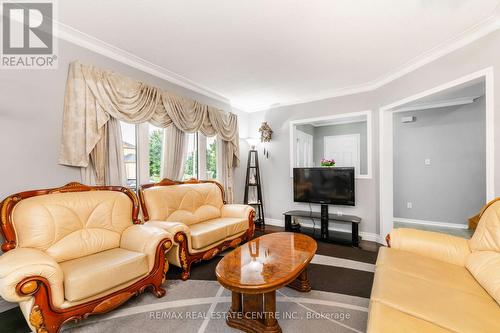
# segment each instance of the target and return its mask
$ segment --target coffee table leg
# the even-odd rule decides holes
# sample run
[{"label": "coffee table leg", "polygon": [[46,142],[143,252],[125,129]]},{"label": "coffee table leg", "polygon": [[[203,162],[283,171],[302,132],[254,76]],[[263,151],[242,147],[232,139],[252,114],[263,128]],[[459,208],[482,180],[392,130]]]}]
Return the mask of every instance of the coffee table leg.
[{"label": "coffee table leg", "polygon": [[274,291],[264,294],[264,303],[265,323],[267,327],[268,328],[279,327],[276,318],[276,293],[277,292]]},{"label": "coffee table leg", "polygon": [[241,293],[235,292],[233,290],[232,294],[232,298],[231,311],[234,312],[241,312],[242,310],[242,297]]},{"label": "coffee table leg", "polygon": [[226,321],[229,326],[250,333],[258,333],[262,332],[271,333],[281,333],[282,331],[276,318],[276,292],[274,291],[263,294],[243,294],[232,291],[232,304]]},{"label": "coffee table leg", "polygon": [[299,291],[302,292],[308,292],[312,289],[307,275],[307,268],[305,268],[295,280],[287,286]]}]

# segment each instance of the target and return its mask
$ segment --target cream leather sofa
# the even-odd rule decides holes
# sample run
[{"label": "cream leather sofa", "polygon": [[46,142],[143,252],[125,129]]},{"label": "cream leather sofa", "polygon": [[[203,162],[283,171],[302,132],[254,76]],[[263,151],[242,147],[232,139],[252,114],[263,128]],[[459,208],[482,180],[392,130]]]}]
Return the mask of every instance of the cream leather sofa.
[{"label": "cream leather sofa", "polygon": [[469,240],[438,233],[409,229],[394,229],[389,236],[390,248],[380,248],[376,266],[375,276],[370,303],[368,329],[369,333],[432,332],[441,333],[448,332],[491,333],[500,332],[500,201],[496,201],[484,211],[473,237]]},{"label": "cream leather sofa", "polygon": [[152,287],[156,296],[161,297],[166,293],[161,287],[167,267],[164,252],[172,246],[171,235],[164,230],[150,225],[140,225],[137,217],[139,208],[137,197],[130,190],[120,187],[89,187],[74,182],[61,188],[23,192],[7,197],[1,204],[1,223],[4,240],[2,250],[7,252],[0,256],[0,294],[5,300],[18,303],[33,332],[58,332],[61,325],[70,320],[83,319],[90,314],[106,312],[118,306],[147,287]]},{"label": "cream leather sofa", "polygon": [[140,192],[141,204],[144,218],[148,225],[153,225],[164,229],[174,235],[174,245],[167,255],[170,263],[183,269],[181,278],[185,280],[189,278],[191,264],[198,261],[211,259],[218,253],[229,247],[235,247],[239,244],[252,238],[255,228],[253,220],[256,213],[251,206],[236,204],[225,204],[223,187],[215,181],[200,181],[193,179],[185,182],[181,182],[165,179],[158,183],[143,185]]}]

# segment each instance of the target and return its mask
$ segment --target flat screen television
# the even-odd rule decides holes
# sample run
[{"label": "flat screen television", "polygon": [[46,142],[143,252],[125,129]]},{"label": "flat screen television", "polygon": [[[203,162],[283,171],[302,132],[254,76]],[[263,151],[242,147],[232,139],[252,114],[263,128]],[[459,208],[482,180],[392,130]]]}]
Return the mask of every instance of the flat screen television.
[{"label": "flat screen television", "polygon": [[293,168],[293,178],[294,202],[302,202],[324,204],[355,206],[355,173],[353,167],[314,167],[310,168]]}]

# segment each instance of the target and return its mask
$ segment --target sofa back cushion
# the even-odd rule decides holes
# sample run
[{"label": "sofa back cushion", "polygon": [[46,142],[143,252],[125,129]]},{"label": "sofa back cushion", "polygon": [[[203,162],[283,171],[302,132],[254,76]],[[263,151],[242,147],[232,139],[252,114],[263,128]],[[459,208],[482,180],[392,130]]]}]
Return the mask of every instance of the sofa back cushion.
[{"label": "sofa back cushion", "polygon": [[500,201],[496,201],[488,207],[481,217],[477,227],[470,241],[470,247],[472,251],[493,251],[500,252]]},{"label": "sofa back cushion", "polygon": [[151,220],[155,220],[179,222],[189,225],[220,217],[223,204],[222,193],[218,185],[211,183],[200,183],[196,184],[186,184],[163,186],[154,186],[143,190],[144,199],[149,218]]},{"label": "sofa back cushion", "polygon": [[466,266],[469,271],[479,283],[500,306],[500,253],[492,251],[477,251],[470,254],[466,263]]},{"label": "sofa back cushion", "polygon": [[119,247],[121,233],[132,224],[132,201],[125,193],[114,191],[84,191],[46,194],[25,199],[16,204],[12,213],[12,218],[17,238],[17,246],[40,249],[52,256],[56,261],[60,262],[81,257],[114,248]]},{"label": "sofa back cushion", "polygon": [[470,241],[470,246],[472,253],[468,256],[466,266],[469,271],[479,283],[497,302],[500,306],[500,201],[496,201],[487,208],[482,215],[473,236]]}]

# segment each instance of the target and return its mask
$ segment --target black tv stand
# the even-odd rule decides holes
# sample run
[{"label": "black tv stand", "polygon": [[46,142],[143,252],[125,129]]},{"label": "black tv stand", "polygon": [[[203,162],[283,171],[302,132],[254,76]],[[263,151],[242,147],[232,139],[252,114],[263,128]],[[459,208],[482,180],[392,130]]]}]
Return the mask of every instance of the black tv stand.
[{"label": "black tv stand", "polygon": [[328,205],[326,204],[321,204],[321,218],[320,216],[321,224],[321,238],[324,239],[328,239],[329,237],[329,230],[328,228],[329,224],[329,220]]},{"label": "black tv stand", "polygon": [[[358,226],[361,221],[361,218],[352,215],[336,214],[328,214],[328,205],[322,203],[321,208],[321,212],[317,212],[294,210],[283,213],[285,217],[285,230],[288,231],[299,232],[309,234],[317,239],[329,242],[348,243],[355,247],[359,247],[359,230]],[[320,236],[316,234],[314,229],[308,228],[299,224],[297,225],[292,225],[292,216],[296,217],[316,219],[321,220]],[[351,223],[352,231],[349,238],[346,238],[345,232],[330,232],[329,227],[330,222]]]}]

